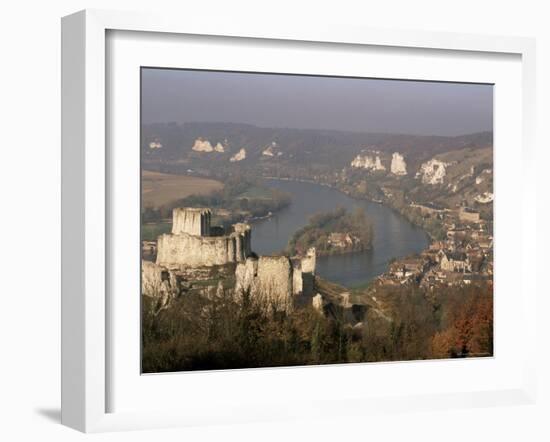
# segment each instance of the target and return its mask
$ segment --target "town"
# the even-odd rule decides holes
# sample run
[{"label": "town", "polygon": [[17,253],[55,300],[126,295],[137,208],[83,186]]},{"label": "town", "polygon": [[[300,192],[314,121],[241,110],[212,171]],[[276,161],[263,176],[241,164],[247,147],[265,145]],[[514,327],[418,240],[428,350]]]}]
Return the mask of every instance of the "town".
[{"label": "town", "polygon": [[418,255],[396,259],[390,265],[388,271],[378,277],[374,284],[373,291],[376,292],[376,287],[390,286],[414,283],[430,291],[447,286],[468,285],[477,281],[486,281],[492,284],[493,268],[493,238],[488,229],[487,222],[481,219],[479,212],[467,207],[460,207],[453,210],[440,207],[429,203],[424,204],[410,203],[413,207],[422,213],[423,217],[434,217],[440,220],[446,232],[446,238],[442,240],[433,240],[428,249]]}]

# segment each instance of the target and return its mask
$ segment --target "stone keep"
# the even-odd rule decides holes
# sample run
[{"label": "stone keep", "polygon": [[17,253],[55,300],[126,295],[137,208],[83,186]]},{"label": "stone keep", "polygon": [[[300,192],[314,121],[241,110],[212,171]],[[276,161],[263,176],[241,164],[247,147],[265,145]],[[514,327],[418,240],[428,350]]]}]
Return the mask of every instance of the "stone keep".
[{"label": "stone keep", "polygon": [[185,233],[198,236],[209,236],[210,234],[211,211],[209,209],[193,208],[174,208],[173,213],[172,234],[180,234]]},{"label": "stone keep", "polygon": [[197,267],[223,265],[244,261],[251,254],[251,230],[248,224],[241,223],[233,225],[233,232],[226,235],[212,236],[210,227],[211,213],[209,209],[177,208],[173,210],[173,219],[172,234],[165,234],[158,237],[157,244],[157,257],[156,264],[167,268],[182,267]]}]

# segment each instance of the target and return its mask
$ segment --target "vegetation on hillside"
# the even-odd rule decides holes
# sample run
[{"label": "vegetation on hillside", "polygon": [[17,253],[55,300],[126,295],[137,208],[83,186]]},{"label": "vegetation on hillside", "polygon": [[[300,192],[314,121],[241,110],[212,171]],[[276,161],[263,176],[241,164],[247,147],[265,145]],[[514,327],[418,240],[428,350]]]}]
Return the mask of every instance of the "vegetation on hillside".
[{"label": "vegetation on hillside", "polygon": [[174,207],[204,207],[212,209],[223,209],[228,213],[223,219],[217,220],[222,224],[227,225],[252,218],[262,217],[287,207],[291,201],[291,195],[276,189],[267,188],[260,180],[248,179],[241,177],[231,176],[224,179],[224,187],[206,194],[194,194],[163,205],[156,209],[144,208],[142,216],[143,223],[159,222],[170,218]]},{"label": "vegetation on hillside", "polygon": [[488,286],[449,289],[434,300],[415,288],[404,288],[386,301],[391,316],[380,316],[370,309],[362,326],[353,328],[345,321],[342,309],[333,309],[334,315],[328,317],[310,307],[297,308],[293,312],[270,314],[266,308],[245,295],[241,303],[236,303],[229,291],[210,299],[195,293],[178,298],[170,308],[155,314],[151,298],[143,297],[142,328],[142,369],[145,373],[176,371],[309,365],[355,362],[393,361],[480,356],[491,356],[493,352],[493,326],[492,289]]}]

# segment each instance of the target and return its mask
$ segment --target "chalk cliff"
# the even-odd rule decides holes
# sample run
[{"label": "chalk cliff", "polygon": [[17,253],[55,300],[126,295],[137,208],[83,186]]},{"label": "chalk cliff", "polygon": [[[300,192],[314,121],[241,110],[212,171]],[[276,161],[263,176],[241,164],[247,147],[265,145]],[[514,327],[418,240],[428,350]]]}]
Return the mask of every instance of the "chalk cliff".
[{"label": "chalk cliff", "polygon": [[262,156],[274,157],[275,155],[279,156],[283,153],[275,150],[278,148],[278,143],[274,141],[273,140],[262,152]]},{"label": "chalk cliff", "polygon": [[202,152],[212,152],[215,150],[214,149],[209,141],[201,138],[197,138],[194,143],[193,147],[192,148],[193,151]]},{"label": "chalk cliff", "polygon": [[422,164],[419,171],[416,176],[417,178],[421,178],[422,183],[431,185],[442,184],[446,175],[446,167],[450,164],[445,162],[438,160],[434,158]]},{"label": "chalk cliff", "polygon": [[370,171],[385,171],[386,167],[382,163],[380,157],[380,152],[374,151],[370,151],[364,154],[359,154],[353,159],[351,163],[351,167],[357,168],[366,169]]},{"label": "chalk cliff", "polygon": [[407,175],[407,167],[403,155],[397,152],[393,152],[392,159],[390,169],[391,173],[395,175]]},{"label": "chalk cliff", "polygon": [[242,148],[239,151],[230,158],[230,162],[238,162],[243,160],[246,159],[246,149]]},{"label": "chalk cliff", "polygon": [[492,202],[494,199],[494,194],[490,192],[482,192],[484,193],[478,195],[473,199],[477,202],[481,204],[486,204]]}]

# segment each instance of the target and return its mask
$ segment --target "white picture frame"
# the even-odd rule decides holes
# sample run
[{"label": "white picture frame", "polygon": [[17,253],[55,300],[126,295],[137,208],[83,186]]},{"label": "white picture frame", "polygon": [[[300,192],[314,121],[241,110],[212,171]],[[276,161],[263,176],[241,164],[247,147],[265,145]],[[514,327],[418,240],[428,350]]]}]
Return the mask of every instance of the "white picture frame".
[{"label": "white picture frame", "polygon": [[[332,397],[326,400],[337,401],[339,413],[356,415],[373,412],[497,405],[515,403],[532,403],[536,397],[534,342],[535,324],[525,318],[536,316],[536,287],[533,279],[527,277],[527,256],[534,254],[535,193],[534,174],[530,173],[534,166],[535,42],[526,38],[383,30],[337,26],[318,28],[313,25],[296,27],[279,23],[268,26],[246,22],[210,23],[200,20],[183,23],[178,17],[154,16],[150,14],[87,10],[63,18],[62,25],[62,343],[62,423],[85,432],[206,424],[220,422],[238,422],[332,415],[319,400],[312,400],[308,408],[272,406],[255,409],[252,392],[248,399],[234,404],[239,413],[205,413],[199,408],[191,415],[188,410],[109,412],[108,397],[112,387],[108,374],[110,362],[108,335],[110,315],[107,291],[109,284],[109,258],[107,243],[112,240],[108,223],[110,203],[106,123],[109,113],[107,95],[109,91],[106,79],[107,51],[106,36],[109,31],[160,33],[164,35],[194,35],[273,40],[287,42],[336,43],[342,45],[367,45],[381,48],[432,49],[444,51],[465,51],[479,54],[511,54],[521,57],[521,122],[521,159],[523,182],[521,190],[521,303],[524,315],[520,319],[526,345],[520,357],[525,370],[521,385],[510,388],[467,391],[459,393],[433,392],[426,394],[379,396],[375,398]],[[362,368],[356,365],[355,373]]]}]

